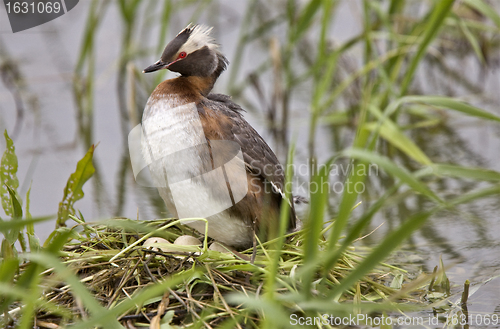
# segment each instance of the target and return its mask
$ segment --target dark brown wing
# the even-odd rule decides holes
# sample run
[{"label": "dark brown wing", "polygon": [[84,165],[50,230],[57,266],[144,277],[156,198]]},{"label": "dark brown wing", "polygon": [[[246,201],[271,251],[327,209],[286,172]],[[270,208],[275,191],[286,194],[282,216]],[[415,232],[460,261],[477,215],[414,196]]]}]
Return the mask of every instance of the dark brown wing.
[{"label": "dark brown wing", "polygon": [[[208,132],[211,136],[218,135],[220,140],[229,140],[237,142],[241,148],[247,171],[253,176],[260,177],[273,185],[272,192],[278,196],[281,202],[284,192],[284,168],[279,162],[275,154],[264,140],[247,121],[243,118],[241,114],[244,110],[238,105],[231,101],[230,97],[222,94],[211,94],[199,104],[198,108],[201,114],[207,117],[210,117],[217,122],[214,126],[218,126],[215,132]],[[291,228],[295,228],[296,224],[295,209],[291,197],[289,203],[291,207],[290,222]]]}]

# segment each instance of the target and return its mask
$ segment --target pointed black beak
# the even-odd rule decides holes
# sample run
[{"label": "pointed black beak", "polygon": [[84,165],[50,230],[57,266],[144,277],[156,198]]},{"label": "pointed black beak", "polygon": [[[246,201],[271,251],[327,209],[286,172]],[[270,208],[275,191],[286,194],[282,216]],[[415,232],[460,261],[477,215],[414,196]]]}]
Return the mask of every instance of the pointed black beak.
[{"label": "pointed black beak", "polygon": [[162,69],[166,68],[172,63],[168,62],[164,62],[161,60],[160,60],[149,66],[143,70],[143,73],[148,73],[156,71]]}]

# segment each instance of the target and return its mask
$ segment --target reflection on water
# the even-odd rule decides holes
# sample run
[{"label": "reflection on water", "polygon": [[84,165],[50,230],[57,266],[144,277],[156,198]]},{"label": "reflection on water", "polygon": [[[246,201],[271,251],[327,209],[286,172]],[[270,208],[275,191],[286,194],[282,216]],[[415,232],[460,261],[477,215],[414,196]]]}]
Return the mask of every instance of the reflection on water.
[{"label": "reflection on water", "polygon": [[[38,215],[55,213],[67,179],[90,144],[99,143],[95,153],[96,174],[84,189],[87,196],[76,204],[87,220],[114,216],[148,219],[169,216],[155,189],[142,187],[136,184],[131,171],[126,139],[130,129],[140,121],[142,110],[151,91],[163,78],[175,76],[171,73],[144,76],[140,73],[144,67],[158,57],[165,43],[191,20],[215,26],[214,33],[224,52],[231,61],[229,71],[222,75],[214,90],[232,94],[247,110],[246,118],[269,140],[280,157],[284,159],[286,142],[292,135],[298,136],[297,163],[307,163],[307,141],[310,97],[314,92],[312,83],[305,82],[292,93],[287,93],[287,84],[271,69],[288,65],[279,61],[279,44],[286,36],[276,12],[280,10],[272,5],[241,1],[215,1],[212,5],[175,3],[150,1],[130,2],[120,9],[115,1],[81,1],[75,9],[51,23],[12,35],[4,19],[5,13],[0,8],[0,130],[8,129],[14,139],[19,159],[20,194],[24,196],[31,183],[31,214]],[[438,213],[410,240],[410,245],[416,248],[425,259],[425,271],[431,271],[442,254],[445,264],[456,264],[448,273],[452,281],[460,285],[465,279],[482,280],[500,273],[500,246],[499,197],[495,196]],[[499,55],[497,46],[485,39],[481,45],[487,66],[481,63],[463,38],[450,31],[448,44],[435,50],[436,57],[429,56],[420,69],[413,87],[415,93],[451,95],[478,95],[467,99],[497,115],[500,102]],[[432,161],[500,170],[498,158],[500,128],[496,125],[453,115],[444,110],[430,115],[415,108],[398,118],[410,128],[413,124],[426,122],[420,129],[407,129],[408,134]],[[351,145],[357,120],[357,109],[363,97],[360,85],[355,81],[332,108],[346,110],[345,116],[338,116],[322,125],[317,137],[316,148],[321,161]],[[382,227],[365,239],[364,243],[376,243],[391,229],[398,226],[408,216],[429,206],[429,200],[418,196],[404,197],[404,193],[395,196],[374,218],[368,232],[385,223]],[[338,7],[331,30],[333,38],[339,44],[361,32],[356,2],[343,1]],[[442,196],[462,195],[485,184],[465,179],[429,177],[428,185]],[[368,181],[362,204],[353,215],[358,215],[395,183],[391,177],[382,172]],[[313,29],[296,50],[297,62],[292,65],[294,72],[285,72],[300,80],[300,71],[306,71],[311,62],[317,29]],[[339,84],[356,69],[363,50],[354,47],[349,56],[343,55],[338,60],[339,69],[332,78]],[[414,171],[420,166],[387,145],[381,145],[397,162]],[[249,37],[251,49],[238,42],[242,30],[247,32],[265,21],[267,29]],[[488,284],[492,291],[485,291],[498,311],[499,297],[499,285],[497,280]],[[42,241],[54,227],[36,227]],[[339,195],[331,195],[331,214],[335,214],[339,200]],[[259,13],[258,19],[246,19],[249,9]],[[82,48],[82,37],[89,41]],[[270,56],[274,61],[262,63]]]}]

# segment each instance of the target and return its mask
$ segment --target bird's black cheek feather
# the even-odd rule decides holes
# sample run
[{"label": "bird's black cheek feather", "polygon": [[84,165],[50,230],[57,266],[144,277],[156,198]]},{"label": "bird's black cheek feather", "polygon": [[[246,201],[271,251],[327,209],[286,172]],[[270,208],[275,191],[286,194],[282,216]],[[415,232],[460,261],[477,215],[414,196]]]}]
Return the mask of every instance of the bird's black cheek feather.
[{"label": "bird's black cheek feather", "polygon": [[169,70],[180,73],[185,76],[198,76],[207,77],[213,74],[213,73],[217,67],[217,59],[215,54],[205,45],[202,49],[197,50],[190,54],[185,58],[174,63],[169,66]]}]

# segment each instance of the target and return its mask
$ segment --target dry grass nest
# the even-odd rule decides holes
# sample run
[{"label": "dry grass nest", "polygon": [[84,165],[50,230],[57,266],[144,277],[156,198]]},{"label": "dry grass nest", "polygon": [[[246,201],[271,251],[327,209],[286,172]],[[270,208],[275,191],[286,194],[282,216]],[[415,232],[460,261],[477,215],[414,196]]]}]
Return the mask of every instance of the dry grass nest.
[{"label": "dry grass nest", "polygon": [[[195,323],[208,328],[214,327],[227,319],[233,320],[237,328],[244,317],[245,327],[256,327],[259,322],[259,313],[240,303],[231,302],[230,295],[243,294],[247,296],[263,295],[267,273],[266,269],[271,261],[272,242],[258,245],[254,262],[247,260],[252,255],[253,249],[242,252],[245,257],[208,250],[190,245],[184,252],[170,253],[143,248],[142,244],[147,237],[156,236],[172,241],[177,237],[186,233],[201,236],[185,227],[168,221],[139,222],[128,220],[117,220],[118,225],[101,224],[82,224],[83,230],[75,230],[72,239],[65,245],[60,254],[62,261],[105,309],[113,308],[136,295],[143,289],[181,275],[180,280],[163,288],[162,292],[139,304],[135,304],[117,315],[119,321],[127,328],[165,323],[182,326]],[[52,268],[43,272],[40,284],[44,289],[43,298],[51,307],[42,307],[38,310],[35,324],[41,327],[54,328],[58,325],[68,325],[89,317],[88,311],[73,288]],[[352,301],[357,299],[367,301],[383,300],[396,292],[391,284],[397,276],[407,276],[407,272],[389,265],[381,265],[364,278],[357,286],[343,294],[339,301]],[[288,236],[282,249],[275,284],[277,295],[300,291],[302,282],[297,279],[297,272],[303,263],[302,244],[303,232],[297,232]],[[355,253],[352,248],[344,253],[328,276],[328,284],[334,286],[352,271],[362,259],[363,249],[357,248]],[[295,301],[284,299],[282,304],[291,313],[300,311]],[[312,297],[322,294],[312,284]],[[313,279],[319,278],[319,271]]]}]

